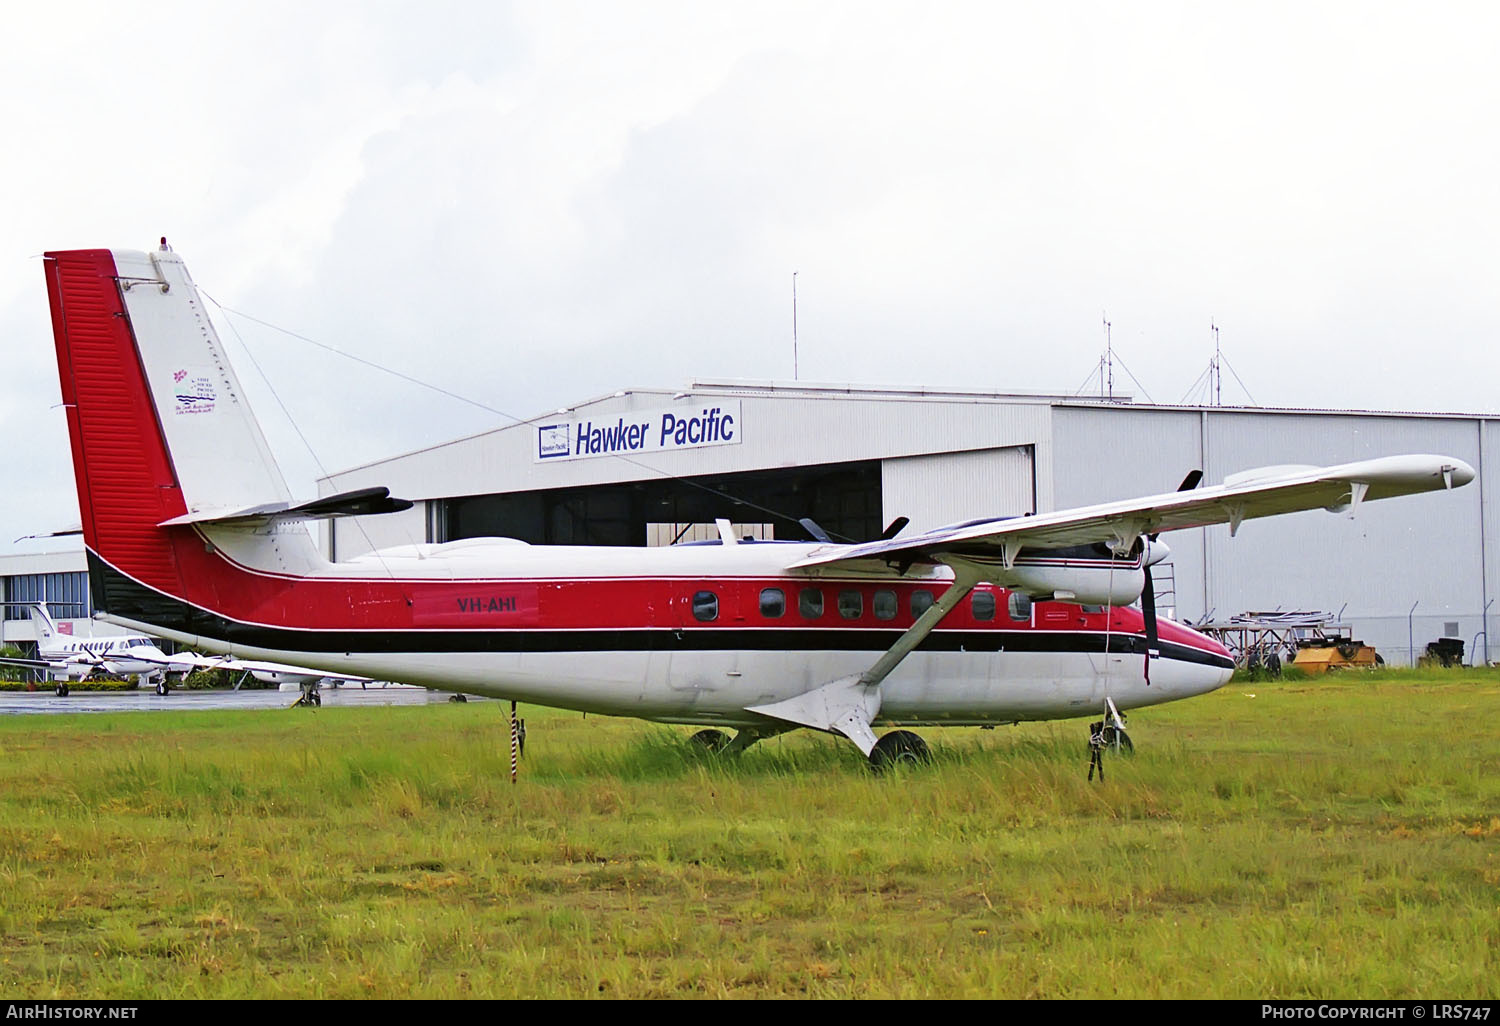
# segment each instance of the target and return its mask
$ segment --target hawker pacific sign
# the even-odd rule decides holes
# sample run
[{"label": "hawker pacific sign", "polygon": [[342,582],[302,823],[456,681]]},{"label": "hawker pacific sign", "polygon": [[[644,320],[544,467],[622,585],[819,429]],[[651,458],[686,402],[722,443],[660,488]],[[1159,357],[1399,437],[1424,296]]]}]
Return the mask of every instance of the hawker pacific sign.
[{"label": "hawker pacific sign", "polygon": [[581,415],[571,420],[537,424],[535,461],[570,460],[617,455],[642,454],[740,443],[742,430],[741,405],[738,401],[700,401],[696,404],[682,403],[671,407],[611,414]]}]

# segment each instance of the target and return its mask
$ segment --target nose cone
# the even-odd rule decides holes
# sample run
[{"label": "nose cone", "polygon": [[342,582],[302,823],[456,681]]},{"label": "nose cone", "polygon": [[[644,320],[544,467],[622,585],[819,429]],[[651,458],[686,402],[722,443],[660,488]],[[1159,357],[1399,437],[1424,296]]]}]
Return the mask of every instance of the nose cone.
[{"label": "nose cone", "polygon": [[1193,695],[1204,694],[1214,691],[1228,683],[1234,674],[1235,666],[1233,657],[1227,649],[1215,639],[1193,632],[1197,644],[1210,658],[1193,666],[1187,687]]},{"label": "nose cone", "polygon": [[1227,683],[1233,674],[1235,666],[1232,655],[1219,641],[1177,622],[1162,620],[1159,626],[1161,641],[1175,644],[1176,651],[1171,654],[1175,668],[1175,697],[1188,697],[1213,691]]},{"label": "nose cone", "polygon": [[1166,543],[1156,539],[1148,538],[1146,542],[1145,564],[1149,566],[1157,564],[1170,556],[1172,550]]}]

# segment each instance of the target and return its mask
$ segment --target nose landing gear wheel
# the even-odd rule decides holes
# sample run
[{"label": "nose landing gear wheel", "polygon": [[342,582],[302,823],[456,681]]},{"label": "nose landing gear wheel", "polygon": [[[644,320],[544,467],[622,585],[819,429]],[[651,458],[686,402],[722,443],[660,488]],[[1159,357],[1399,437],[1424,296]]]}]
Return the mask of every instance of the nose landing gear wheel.
[{"label": "nose landing gear wheel", "polygon": [[1134,755],[1133,744],[1127,732],[1112,726],[1105,726],[1102,731],[1102,740],[1105,747],[1124,755]]},{"label": "nose landing gear wheel", "polygon": [[67,697],[69,694],[69,686],[64,682],[60,682],[55,687],[55,692],[58,697]]},{"label": "nose landing gear wheel", "polygon": [[731,742],[729,736],[723,732],[715,729],[704,729],[690,736],[689,741],[696,747],[710,754],[718,754],[724,752]]},{"label": "nose landing gear wheel", "polygon": [[879,774],[897,766],[917,766],[931,763],[931,752],[921,737],[909,731],[897,730],[886,734],[878,740],[869,757],[871,769]]}]

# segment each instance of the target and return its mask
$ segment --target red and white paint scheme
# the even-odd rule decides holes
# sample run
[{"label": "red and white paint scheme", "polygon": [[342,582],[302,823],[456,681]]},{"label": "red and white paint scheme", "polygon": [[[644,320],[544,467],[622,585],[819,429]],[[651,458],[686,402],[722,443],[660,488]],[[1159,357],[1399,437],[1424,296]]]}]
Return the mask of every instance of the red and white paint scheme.
[{"label": "red and white paint scheme", "polygon": [[375,488],[294,505],[182,260],[165,247],[153,252],[94,250],[46,253],[45,266],[95,607],[102,618],[207,651],[570,709],[736,729],[735,747],[799,726],[845,734],[876,761],[910,755],[916,736],[900,730],[876,742],[879,725],[965,725],[1100,716],[1209,692],[1228,681],[1233,663],[1218,643],[1155,615],[1148,567],[1167,553],[1156,533],[1309,509],[1353,510],[1363,502],[1466,484],[1475,472],[1460,460],[1439,456],[1395,456],[1328,468],[1280,467],[1234,476],[1221,485],[1021,518],[988,520],[861,544],[737,541],[722,523],[720,541],[659,548],[533,546],[501,538],[401,547],[334,564],[320,557],[305,524],[311,519],[399,510],[410,506]]}]

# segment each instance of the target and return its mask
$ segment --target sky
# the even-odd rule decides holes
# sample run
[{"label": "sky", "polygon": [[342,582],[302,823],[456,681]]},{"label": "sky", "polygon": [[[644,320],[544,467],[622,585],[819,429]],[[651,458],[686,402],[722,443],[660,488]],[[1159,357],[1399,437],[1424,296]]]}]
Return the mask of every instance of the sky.
[{"label": "sky", "polygon": [[[60,1],[11,10],[0,45],[4,156],[0,163],[0,415],[11,501],[0,507],[0,553],[65,548],[57,539],[14,542],[79,522],[39,254],[65,248],[151,249],[165,235],[213,305],[227,348],[295,494],[313,496],[316,476],[634,387],[678,387],[695,378],[792,379],[794,273],[800,380],[1072,393],[1086,387],[1110,336],[1117,356],[1116,389],[1165,404],[1190,398],[1219,341],[1226,359],[1225,404],[1500,413],[1500,74],[1500,5],[1488,3],[1325,3],[689,2],[308,2],[107,4]],[[436,386],[426,390],[313,346],[295,334]]]}]

